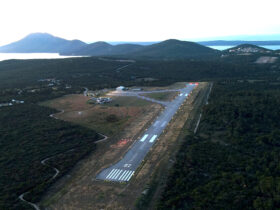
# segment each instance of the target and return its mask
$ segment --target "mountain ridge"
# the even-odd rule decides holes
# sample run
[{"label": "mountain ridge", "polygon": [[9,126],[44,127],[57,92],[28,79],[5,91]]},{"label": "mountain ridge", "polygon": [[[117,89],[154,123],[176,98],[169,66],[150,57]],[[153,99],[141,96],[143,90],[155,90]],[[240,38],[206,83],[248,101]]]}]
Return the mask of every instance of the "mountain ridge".
[{"label": "mountain ridge", "polygon": [[[213,57],[221,55],[222,51],[221,51],[213,49],[202,44],[219,43],[225,43],[223,44],[243,42],[246,44],[239,45],[235,48],[229,50],[238,52],[247,51],[253,52],[256,51],[260,51],[264,52],[270,50],[257,48],[258,46],[248,43],[248,41],[223,41],[223,40],[203,42],[198,42],[183,41],[174,39],[170,39],[160,42],[153,43],[148,45],[143,45],[130,43],[112,44],[102,41],[92,43],[88,44],[79,40],[68,40],[45,33],[32,33],[20,40],[0,47],[0,52],[9,53],[58,53],[61,55],[88,56],[117,56],[135,58],[162,59],[198,58]],[[270,41],[271,45],[277,43],[278,45],[278,41]],[[264,40],[258,43],[265,43]],[[231,52],[229,51],[223,51],[224,52]],[[246,49],[242,49],[245,47],[246,45]]]},{"label": "mountain ridge", "polygon": [[167,40],[149,45],[143,45],[127,43],[113,45],[103,41],[96,42],[89,44],[87,44],[79,40],[68,40],[51,35],[47,33],[35,33],[27,36],[20,40],[4,46],[0,47],[0,52],[9,53],[58,53],[62,55],[87,56],[117,56],[134,57],[158,59],[162,59],[193,58],[209,56],[216,56],[219,52],[219,51],[193,42],[183,41],[172,39]]},{"label": "mountain ridge", "polygon": [[220,54],[220,51],[192,42],[176,40],[177,39],[170,39],[161,42],[145,46],[132,44],[127,44],[111,45],[105,42],[96,42],[80,48],[79,50],[73,51],[69,53],[65,52],[61,55],[75,55],[106,56],[116,55],[137,58],[167,59],[188,58],[192,58],[214,56]]},{"label": "mountain ridge", "polygon": [[145,46],[140,45],[132,44],[124,44],[112,45],[106,42],[100,41],[98,42],[92,43],[75,50],[61,52],[60,54],[63,55],[70,55],[89,56],[109,55],[121,55],[129,53],[137,50]]}]

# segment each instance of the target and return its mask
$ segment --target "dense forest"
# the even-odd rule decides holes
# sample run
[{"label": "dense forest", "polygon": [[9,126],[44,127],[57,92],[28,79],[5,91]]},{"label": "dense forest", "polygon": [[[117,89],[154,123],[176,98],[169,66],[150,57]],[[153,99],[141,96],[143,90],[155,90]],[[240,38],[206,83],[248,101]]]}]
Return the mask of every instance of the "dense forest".
[{"label": "dense forest", "polygon": [[259,65],[254,63],[260,55],[254,55],[250,56],[229,56],[222,58],[209,61],[203,60],[199,61],[189,60],[161,61],[135,60],[135,62],[121,62],[116,59],[91,57],[79,58],[40,60],[11,60],[0,62],[0,89],[22,88],[26,89],[31,88],[40,88],[43,84],[38,80],[49,78],[53,78],[60,80],[61,84],[68,84],[75,88],[87,87],[92,89],[107,88],[115,87],[122,84],[126,86],[137,85],[164,85],[180,81],[193,81],[231,79],[241,79],[260,78],[264,79],[273,77],[278,74],[279,65],[268,65],[270,64]]},{"label": "dense forest", "polygon": [[[90,152],[94,150],[95,146],[94,142],[101,138],[97,133],[91,130],[55,119],[49,117],[50,114],[57,111],[36,105],[28,104],[24,104],[17,107],[2,107],[0,113],[0,154],[1,152],[0,165],[1,170],[0,177],[0,209],[29,209],[30,207],[19,200],[18,197],[21,193],[31,190],[31,192],[25,196],[25,199],[32,201],[38,201],[42,192],[54,181],[50,179],[55,173],[52,167],[56,167],[60,172],[57,178],[61,176],[75,164],[79,160]],[[51,166],[44,165],[40,162],[47,157],[52,157]]]},{"label": "dense forest", "polygon": [[202,120],[197,135],[187,135],[176,157],[176,161],[170,173],[165,189],[157,206],[157,209],[280,209],[280,123],[279,119],[280,111],[280,83],[272,82],[231,82],[219,82],[214,85],[209,104],[205,106],[202,115]]}]

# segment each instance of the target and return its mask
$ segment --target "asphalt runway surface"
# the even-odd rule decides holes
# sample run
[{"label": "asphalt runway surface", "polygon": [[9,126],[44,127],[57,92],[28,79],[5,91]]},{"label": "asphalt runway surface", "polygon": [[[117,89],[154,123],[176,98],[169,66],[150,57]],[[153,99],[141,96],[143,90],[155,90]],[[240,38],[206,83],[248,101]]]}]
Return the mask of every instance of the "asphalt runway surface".
[{"label": "asphalt runway surface", "polygon": [[197,85],[191,83],[186,85],[186,87],[179,90],[180,92],[176,98],[172,101],[165,104],[165,108],[154,121],[151,125],[138,140],[135,141],[135,142],[129,150],[120,161],[107,168],[102,171],[97,175],[96,179],[100,180],[104,180],[118,182],[128,182],[131,178],[134,175],[135,171],[144,159],[147,154],[151,148],[155,143],[175,114],[179,108],[184,102],[193,89]]}]

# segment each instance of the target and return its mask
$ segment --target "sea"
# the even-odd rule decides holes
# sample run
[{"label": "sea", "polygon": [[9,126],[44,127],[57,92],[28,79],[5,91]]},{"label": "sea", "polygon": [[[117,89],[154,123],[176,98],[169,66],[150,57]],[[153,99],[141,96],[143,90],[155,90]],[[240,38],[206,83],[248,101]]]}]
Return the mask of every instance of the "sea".
[{"label": "sea", "polygon": [[[264,45],[259,47],[263,47],[271,50],[278,50],[280,49],[280,45]],[[236,46],[208,46],[208,47],[219,50],[225,50]]]},{"label": "sea", "polygon": [[0,61],[8,60],[13,59],[59,59],[64,58],[79,57],[83,57],[81,56],[62,56],[57,53],[0,53]]}]

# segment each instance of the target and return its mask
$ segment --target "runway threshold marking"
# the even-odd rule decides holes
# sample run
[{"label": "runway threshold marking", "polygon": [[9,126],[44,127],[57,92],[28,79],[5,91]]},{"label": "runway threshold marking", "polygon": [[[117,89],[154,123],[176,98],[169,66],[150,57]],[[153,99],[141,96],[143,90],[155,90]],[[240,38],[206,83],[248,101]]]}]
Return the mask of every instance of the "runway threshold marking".
[{"label": "runway threshold marking", "polygon": [[144,142],[148,136],[148,134],[145,134],[141,139],[141,140],[139,141]]},{"label": "runway threshold marking", "polygon": [[113,169],[110,174],[106,177],[106,179],[110,179],[117,171],[117,169]]},{"label": "runway threshold marking", "polygon": [[128,172],[122,179],[122,181],[126,181],[127,177],[134,171],[128,171]]},{"label": "runway threshold marking", "polygon": [[134,171],[127,177],[126,181],[129,181],[132,176],[133,176],[134,172]]},{"label": "runway threshold marking", "polygon": [[113,177],[110,178],[113,179],[117,179],[119,175],[122,171],[123,170],[119,170]]},{"label": "runway threshold marking", "polygon": [[121,170],[117,169],[116,170],[111,176],[109,179],[114,179],[114,178],[120,171]]},{"label": "runway threshold marking", "polygon": [[154,142],[157,137],[157,135],[154,135],[150,140],[149,142],[151,143]]},{"label": "runway threshold marking", "polygon": [[129,170],[125,170],[119,178],[119,180],[122,180],[129,172]]},{"label": "runway threshold marking", "polygon": [[106,179],[110,177],[111,175],[116,169],[115,169],[111,170],[111,171],[106,177]]},{"label": "runway threshold marking", "polygon": [[121,181],[129,181],[129,180],[132,176],[134,173],[134,171],[128,171],[128,173],[125,173],[127,174],[123,177],[122,177]]}]

